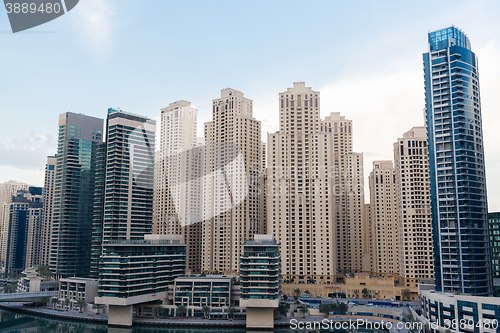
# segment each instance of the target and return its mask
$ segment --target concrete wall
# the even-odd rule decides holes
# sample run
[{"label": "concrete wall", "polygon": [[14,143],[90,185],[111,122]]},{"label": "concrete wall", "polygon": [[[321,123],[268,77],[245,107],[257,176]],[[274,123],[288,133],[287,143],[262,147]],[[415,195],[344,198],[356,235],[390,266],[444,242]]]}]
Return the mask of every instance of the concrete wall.
[{"label": "concrete wall", "polygon": [[121,326],[132,326],[132,311],[133,307],[132,305],[126,306],[119,306],[109,305],[108,321],[108,325]]},{"label": "concrete wall", "polygon": [[246,328],[251,328],[260,329],[267,328],[265,329],[274,328],[274,308],[246,308]]}]

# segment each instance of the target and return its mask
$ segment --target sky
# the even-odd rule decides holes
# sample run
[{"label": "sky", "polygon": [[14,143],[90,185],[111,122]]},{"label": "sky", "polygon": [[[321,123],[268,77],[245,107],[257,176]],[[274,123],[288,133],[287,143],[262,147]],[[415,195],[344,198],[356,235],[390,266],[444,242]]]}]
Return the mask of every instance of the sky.
[{"label": "sky", "polygon": [[496,132],[500,126],[500,114],[496,99],[500,92],[500,4],[499,0],[483,1],[277,1],[82,0],[73,10],[55,20],[24,32],[12,34],[6,12],[0,11],[0,182],[14,180],[42,186],[46,156],[56,154],[58,115],[69,111],[104,118],[108,107],[119,107],[123,110],[157,119],[161,109],[178,100],[189,100],[198,110],[198,130],[202,137],[202,124],[211,119],[211,101],[220,97],[220,90],[229,87],[241,91],[254,102],[254,117],[262,121],[263,140],[267,142],[267,133],[278,131],[278,94],[300,80],[321,93],[321,116],[337,111],[353,122],[354,150],[364,154],[365,188],[373,160],[393,160],[393,142],[414,126],[423,126],[424,92],[422,53],[427,52],[427,33],[453,25],[463,30],[471,40],[472,50],[478,55],[482,109],[489,211],[500,211],[500,147]]}]

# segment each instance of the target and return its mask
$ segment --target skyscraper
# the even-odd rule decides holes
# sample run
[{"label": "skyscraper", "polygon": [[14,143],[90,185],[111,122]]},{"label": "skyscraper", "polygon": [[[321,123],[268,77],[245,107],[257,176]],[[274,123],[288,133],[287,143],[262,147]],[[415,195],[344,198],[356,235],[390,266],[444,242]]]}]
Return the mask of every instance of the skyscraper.
[{"label": "skyscraper", "polygon": [[399,239],[396,201],[396,180],[395,171],[392,161],[373,161],[373,170],[369,176],[371,222],[369,221],[370,225],[373,245],[372,251],[373,261],[373,270],[378,273],[399,273]]},{"label": "skyscraper", "polygon": [[207,148],[203,184],[205,197],[203,211],[204,216],[203,229],[202,270],[207,271],[239,271],[239,264],[242,253],[242,245],[247,239],[252,239],[254,234],[262,234],[264,230],[264,222],[260,220],[259,201],[259,177],[261,169],[261,123],[252,116],[253,111],[252,100],[246,98],[242,92],[229,88],[221,90],[221,97],[213,100],[212,107],[212,121],[205,123],[204,129]]},{"label": "skyscraper", "polygon": [[53,208],[51,240],[51,247],[49,263],[56,277],[60,278],[76,276],[87,277],[90,273],[90,258],[95,182],[95,171],[97,147],[102,141],[103,120],[85,115],[68,112],[60,115],[59,120],[58,146]]},{"label": "skyscraper", "polygon": [[161,124],[160,145],[155,166],[154,226],[155,232],[159,234],[173,234],[182,235],[186,246],[186,253],[187,269],[193,272],[201,272],[202,232],[202,168],[204,153],[204,148],[197,148],[199,140],[196,136],[197,132],[197,110],[191,107],[191,103],[186,101],[178,101],[169,104],[167,108],[161,109]]},{"label": "skyscraper", "polygon": [[428,52],[423,54],[426,106],[425,110],[429,153],[435,273],[436,291],[457,292],[475,295],[492,295],[492,272],[489,242],[483,139],[477,56],[472,52],[469,38],[455,26],[428,33]]},{"label": "skyscraper", "polygon": [[9,224],[9,205],[12,201],[13,196],[16,196],[18,190],[28,190],[30,185],[23,183],[19,183],[15,181],[10,181],[5,183],[0,184],[0,259],[1,267],[3,270],[6,261],[7,249],[8,236]]},{"label": "skyscraper", "polygon": [[267,233],[272,234],[281,245],[282,271],[285,280],[303,283],[314,281],[322,283],[333,283],[336,273],[361,271],[364,233],[364,208],[362,154],[352,153],[352,122],[338,113],[332,113],[321,122],[320,115],[320,93],[311,89],[302,82],[294,82],[293,87],[279,94],[280,124],[280,131],[268,134],[267,190]]},{"label": "skyscraper", "polygon": [[145,234],[151,234],[153,226],[153,202],[155,138],[156,122],[148,118],[123,111],[119,109],[109,108],[107,118],[106,142],[98,145],[96,149],[95,184],[92,239],[90,261],[91,277],[98,278],[100,257],[104,253],[106,244],[118,241],[142,241]]},{"label": "skyscraper", "polygon": [[399,262],[400,276],[415,282],[421,279],[433,279],[434,273],[430,197],[429,168],[427,148],[427,137],[425,127],[413,127],[394,143],[394,154],[396,177],[397,220],[399,236]]},{"label": "skyscraper", "polygon": [[[34,228],[40,230],[42,211],[42,201],[41,188],[29,188],[34,189],[35,191],[18,190],[15,196],[13,196],[9,207],[9,211],[7,247],[6,255],[5,274],[19,274],[26,268],[27,262],[30,266],[34,264],[37,265],[37,257],[39,249],[36,248],[37,241],[33,238],[39,235],[33,234],[29,240],[29,234],[30,224],[39,228]],[[30,241],[34,247],[27,244]]]},{"label": "skyscraper", "polygon": [[41,251],[40,255],[41,259],[41,264],[49,265],[50,247],[52,227],[54,201],[55,179],[57,160],[57,156],[48,156],[45,171],[45,178],[43,192],[43,224],[41,238]]}]

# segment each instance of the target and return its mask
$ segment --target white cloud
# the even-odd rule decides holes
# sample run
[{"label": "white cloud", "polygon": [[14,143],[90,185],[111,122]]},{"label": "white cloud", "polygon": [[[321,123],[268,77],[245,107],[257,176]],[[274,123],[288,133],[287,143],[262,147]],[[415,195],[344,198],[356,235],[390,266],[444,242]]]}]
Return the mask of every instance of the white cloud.
[{"label": "white cloud", "polygon": [[114,10],[112,5],[112,1],[106,0],[86,0],[84,1],[80,1],[75,11],[78,15],[76,21],[76,28],[95,57],[100,58],[108,52],[112,44],[113,26],[111,23],[113,22]]}]

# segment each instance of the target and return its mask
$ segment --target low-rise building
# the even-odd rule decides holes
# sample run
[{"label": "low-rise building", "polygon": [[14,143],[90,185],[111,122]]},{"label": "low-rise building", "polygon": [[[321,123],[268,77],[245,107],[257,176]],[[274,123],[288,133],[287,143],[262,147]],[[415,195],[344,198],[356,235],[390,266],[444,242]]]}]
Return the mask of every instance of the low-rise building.
[{"label": "low-rise building", "polygon": [[240,303],[240,289],[238,285],[234,285],[232,277],[216,275],[190,275],[176,278],[173,285],[170,285],[168,295],[163,304],[164,308],[168,309],[168,313],[172,316],[177,316],[177,307],[181,305],[186,306],[188,316],[192,316],[203,317],[202,308],[207,305],[210,309],[210,312],[218,313],[225,312],[230,307],[236,308],[238,312],[241,312]]},{"label": "low-rise building", "polygon": [[273,235],[254,235],[254,241],[248,240],[243,244],[243,252],[240,263],[241,299],[240,305],[246,309],[247,316],[246,325],[247,328],[262,328],[268,329],[274,327],[274,310],[279,306],[281,298],[281,261],[280,246],[275,240]]},{"label": "low-rise building", "polygon": [[38,272],[36,272],[36,268],[32,267],[28,268],[21,273],[23,276],[19,279],[17,287],[17,292],[23,293],[27,292],[55,291],[58,290],[58,281],[47,281],[43,278],[39,276]]},{"label": "low-rise building", "polygon": [[186,245],[182,241],[182,235],[153,235],[145,235],[143,240],[103,241],[103,253],[100,259],[98,295],[95,299],[95,303],[109,305],[108,325],[131,326],[133,305],[161,300],[167,297],[168,285],[173,284],[176,277],[185,275],[186,259]]},{"label": "low-rise building", "polygon": [[419,298],[422,314],[421,318],[425,323],[429,323],[431,330],[444,332],[448,330],[454,332],[462,332],[489,333],[498,332],[500,321],[500,298],[492,297],[461,295],[431,291],[423,291],[419,293]]},{"label": "low-rise building", "polygon": [[59,279],[59,298],[62,299],[68,298],[72,303],[76,303],[80,299],[84,299],[88,303],[95,303],[95,298],[98,293],[98,280],[96,279],[73,277],[74,278]]},{"label": "low-rise building", "polygon": [[372,276],[368,273],[356,273],[352,276],[345,276],[344,283],[328,284],[305,284],[291,283],[283,284],[282,289],[284,295],[294,295],[296,289],[300,289],[301,292],[309,291],[311,297],[368,298],[402,300],[411,300],[416,301],[418,298],[418,287],[412,283],[405,283],[404,279],[395,274],[387,274],[380,276]]}]

